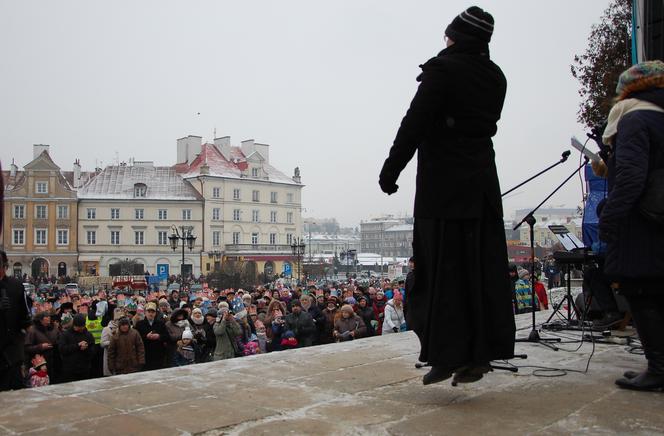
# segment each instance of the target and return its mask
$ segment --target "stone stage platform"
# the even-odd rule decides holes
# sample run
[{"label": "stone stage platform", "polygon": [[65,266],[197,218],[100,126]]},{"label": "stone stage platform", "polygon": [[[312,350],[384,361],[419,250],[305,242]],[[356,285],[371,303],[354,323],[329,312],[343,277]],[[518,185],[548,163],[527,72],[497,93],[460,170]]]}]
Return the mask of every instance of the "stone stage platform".
[{"label": "stone stage platform", "polygon": [[[67,434],[122,435],[221,434],[254,435],[265,434],[370,435],[467,434],[664,434],[664,394],[631,392],[618,389],[612,382],[625,370],[643,368],[644,356],[630,354],[624,345],[596,344],[587,375],[575,372],[533,374],[533,368],[521,368],[517,374],[496,370],[477,383],[452,387],[448,381],[423,387],[420,380],[426,369],[415,369],[419,342],[411,332],[343,343],[152,372],[107,378],[0,394],[0,434]],[[528,354],[528,360],[514,360],[515,365],[538,365],[570,370],[584,370],[593,346],[585,343],[577,352],[553,351],[541,345],[519,342],[516,352]],[[517,321],[520,336],[527,335],[530,315],[519,315]],[[577,344],[564,344],[565,349],[574,350]]]}]

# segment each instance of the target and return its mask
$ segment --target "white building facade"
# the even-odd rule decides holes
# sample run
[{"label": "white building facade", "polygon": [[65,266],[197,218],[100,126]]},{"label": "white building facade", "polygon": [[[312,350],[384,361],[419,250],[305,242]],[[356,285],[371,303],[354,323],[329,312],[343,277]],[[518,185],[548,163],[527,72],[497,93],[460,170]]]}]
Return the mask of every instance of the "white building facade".
[{"label": "white building facade", "polygon": [[292,177],[287,176],[269,164],[269,145],[256,143],[252,140],[243,141],[239,147],[231,146],[230,137],[216,138],[213,144],[202,142],[202,137],[189,136],[178,140],[177,147],[178,164],[174,167],[182,178],[192,185],[203,199],[201,244],[202,252],[202,273],[214,271],[227,261],[241,261],[256,274],[270,276],[293,273],[295,259],[290,246],[302,235],[301,196],[302,184],[297,167]]},{"label": "white building facade", "polygon": [[[135,275],[147,272],[160,275],[201,274],[201,241],[204,203],[201,195],[171,167],[155,167],[152,162],[133,162],[132,165],[108,166],[78,191],[78,249],[82,275],[119,276],[118,266],[123,262],[133,263]],[[197,238],[191,251],[186,247],[182,263],[181,245],[173,252],[168,238],[175,228],[191,233]]]}]

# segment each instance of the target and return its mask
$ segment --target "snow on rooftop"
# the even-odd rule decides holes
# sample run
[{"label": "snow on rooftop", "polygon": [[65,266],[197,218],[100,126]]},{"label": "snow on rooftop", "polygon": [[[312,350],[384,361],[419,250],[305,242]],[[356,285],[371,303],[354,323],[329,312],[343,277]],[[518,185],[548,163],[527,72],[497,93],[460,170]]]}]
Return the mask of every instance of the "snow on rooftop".
[{"label": "snow on rooftop", "polygon": [[109,166],[79,190],[78,197],[82,199],[135,199],[134,188],[136,184],[143,184],[147,186],[146,196],[140,198],[148,200],[200,200],[200,196],[190,184],[177,174],[175,169],[171,167],[158,167],[143,165],[139,166]]}]

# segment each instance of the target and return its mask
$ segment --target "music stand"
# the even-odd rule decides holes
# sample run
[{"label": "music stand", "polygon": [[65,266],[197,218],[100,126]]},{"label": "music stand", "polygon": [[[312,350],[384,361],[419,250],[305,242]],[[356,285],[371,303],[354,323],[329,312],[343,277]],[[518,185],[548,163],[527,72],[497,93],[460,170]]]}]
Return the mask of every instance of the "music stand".
[{"label": "music stand", "polygon": [[[579,259],[577,258],[559,263],[565,263],[567,279],[566,282],[566,293],[559,303],[555,306],[552,313],[542,327],[547,328],[553,327],[550,323],[553,318],[556,314],[560,314],[563,318],[565,324],[556,324],[554,328],[576,330],[582,325],[583,321],[578,319],[578,309],[571,294],[571,265],[575,263],[579,263]],[[581,259],[582,264],[585,260],[588,249],[578,237],[570,232],[564,225],[551,225],[547,227],[557,238],[566,251],[571,253],[582,252]],[[560,310],[565,302],[568,302],[566,319],[564,314]],[[572,320],[572,308],[577,316],[576,320]]]}]

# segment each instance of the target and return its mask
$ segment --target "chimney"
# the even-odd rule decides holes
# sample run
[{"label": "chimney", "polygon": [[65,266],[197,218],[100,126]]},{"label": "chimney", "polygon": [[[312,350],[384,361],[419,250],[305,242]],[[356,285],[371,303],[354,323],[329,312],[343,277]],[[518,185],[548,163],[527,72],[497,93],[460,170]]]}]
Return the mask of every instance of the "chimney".
[{"label": "chimney", "polygon": [[297,183],[301,183],[301,180],[300,171],[299,167],[295,167],[294,172],[294,176],[293,174],[292,180]]},{"label": "chimney", "polygon": [[74,188],[79,188],[81,185],[81,169],[80,160],[76,159],[73,166],[73,182]]},{"label": "chimney", "polygon": [[12,177],[12,178],[16,176],[18,168],[15,163],[14,160],[13,158],[10,167],[10,177]]},{"label": "chimney", "polygon": [[195,159],[197,155],[201,153],[202,145],[202,137],[191,135],[186,136],[177,140],[177,163],[186,163],[190,164]]},{"label": "chimney", "polygon": [[231,139],[229,135],[224,137],[214,139],[214,144],[218,150],[226,160],[231,161]]},{"label": "chimney", "polygon": [[210,168],[206,161],[204,164],[200,166],[200,175],[209,175],[210,173]]},{"label": "chimney", "polygon": [[256,151],[262,156],[265,161],[266,164],[269,164],[269,145],[267,144],[255,143],[254,145],[255,151]]},{"label": "chimney", "polygon": [[41,155],[44,151],[49,152],[49,145],[41,144],[34,144],[33,147],[33,159],[35,159]]}]

